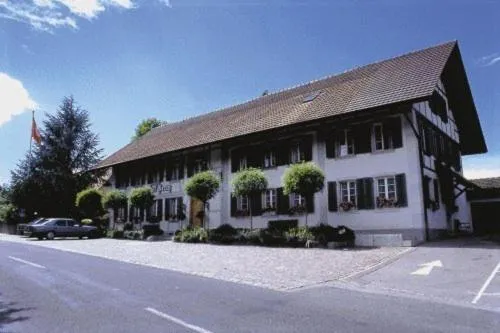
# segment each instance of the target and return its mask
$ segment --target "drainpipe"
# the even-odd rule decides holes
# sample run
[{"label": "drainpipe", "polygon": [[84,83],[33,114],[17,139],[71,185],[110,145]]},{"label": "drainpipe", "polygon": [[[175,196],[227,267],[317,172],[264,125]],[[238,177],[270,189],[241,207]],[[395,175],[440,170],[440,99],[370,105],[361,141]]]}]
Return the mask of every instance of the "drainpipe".
[{"label": "drainpipe", "polygon": [[[420,175],[422,183],[422,192],[425,198],[425,187],[424,183],[425,179],[424,170],[424,163],[422,150],[420,136],[412,121],[409,118],[407,113],[404,113],[405,117],[410,125],[417,139],[419,155],[420,173]],[[427,208],[424,199],[424,208],[423,206],[424,214],[425,239],[425,241],[429,241],[430,236],[429,235],[429,226]],[[413,108],[412,110],[412,116],[413,114]]]}]

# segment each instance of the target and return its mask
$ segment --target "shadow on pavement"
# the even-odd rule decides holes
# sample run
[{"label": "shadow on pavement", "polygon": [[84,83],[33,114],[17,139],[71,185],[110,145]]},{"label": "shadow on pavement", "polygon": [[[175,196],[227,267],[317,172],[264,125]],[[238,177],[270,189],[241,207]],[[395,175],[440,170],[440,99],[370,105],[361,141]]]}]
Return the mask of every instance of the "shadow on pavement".
[{"label": "shadow on pavement", "polygon": [[31,307],[15,307],[16,303],[11,302],[7,303],[0,300],[0,332],[5,332],[6,326],[14,323],[29,320],[27,319],[31,318],[23,314],[27,311],[35,309]]},{"label": "shadow on pavement", "polygon": [[431,241],[418,245],[418,247],[443,248],[464,248],[487,249],[493,249],[500,250],[500,243],[497,242],[486,236],[466,236],[462,237]]}]

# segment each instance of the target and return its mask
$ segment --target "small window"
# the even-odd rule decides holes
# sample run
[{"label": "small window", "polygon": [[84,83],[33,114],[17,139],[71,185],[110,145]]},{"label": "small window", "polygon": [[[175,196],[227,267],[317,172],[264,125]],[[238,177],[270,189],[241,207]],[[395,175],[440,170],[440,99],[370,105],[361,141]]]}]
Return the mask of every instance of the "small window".
[{"label": "small window", "polygon": [[179,164],[175,164],[171,170],[171,179],[172,181],[176,181],[179,180],[180,176],[180,168]]},{"label": "small window", "polygon": [[237,210],[240,211],[244,211],[244,212],[248,211],[249,208],[248,203],[248,197],[246,196],[240,196],[238,197],[237,198]]},{"label": "small window", "polygon": [[391,207],[395,207],[397,203],[397,198],[396,183],[394,175],[389,177],[383,177],[377,179],[377,207],[380,208]]},{"label": "small window", "polygon": [[321,91],[317,91],[313,92],[304,96],[303,101],[303,103],[311,102],[312,101],[316,98],[321,94]]},{"label": "small window", "polygon": [[239,162],[239,170],[242,170],[247,169],[247,160],[246,156],[242,156],[244,157],[240,157]]},{"label": "small window", "polygon": [[274,151],[273,150],[269,150],[265,152],[264,157],[264,168],[268,168],[275,167],[276,165],[276,155]]},{"label": "small window", "polygon": [[296,144],[293,144],[290,151],[290,161],[292,164],[301,162],[302,158],[301,157],[301,151],[300,146],[297,142]]},{"label": "small window", "polygon": [[339,205],[342,210],[346,211],[350,210],[353,208],[357,207],[357,194],[356,181],[344,181],[339,183],[339,196],[341,201]]},{"label": "small window", "polygon": [[277,193],[276,189],[268,189],[264,192],[263,199],[263,210],[266,211],[272,211],[276,210],[277,206]]},{"label": "small window", "polygon": [[354,145],[354,136],[351,130],[350,129],[346,129],[341,131],[339,136],[338,139],[338,145],[337,149],[338,153],[338,157],[341,157],[355,154]]}]

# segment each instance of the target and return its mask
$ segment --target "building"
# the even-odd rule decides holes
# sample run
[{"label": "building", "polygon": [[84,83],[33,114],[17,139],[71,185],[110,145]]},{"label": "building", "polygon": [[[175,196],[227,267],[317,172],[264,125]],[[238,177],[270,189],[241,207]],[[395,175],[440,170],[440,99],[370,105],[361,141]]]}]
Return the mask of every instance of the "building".
[{"label": "building", "polygon": [[[266,228],[268,220],[297,219],[304,225],[304,210],[308,211],[309,224],[324,223],[347,226],[355,230],[358,245],[413,245],[456,229],[458,225],[471,225],[471,211],[464,192],[474,185],[462,177],[461,156],[487,152],[486,146],[457,42],[450,42],[358,68],[299,86],[268,94],[241,104],[157,128],[138,140],[132,142],[103,160],[96,168],[112,168],[114,187],[127,191],[136,186],[151,186],[157,199],[151,210],[144,212],[123,208],[116,215],[127,220],[157,216],[163,229],[170,232],[180,227],[179,219],[186,217],[185,222],[195,225],[200,224],[201,204],[183,194],[183,185],[186,179],[201,170],[211,169],[221,176],[222,186],[218,195],[210,201],[207,216],[211,228],[227,222],[236,227],[249,227],[248,199],[231,197],[231,179],[238,169],[252,166],[262,168],[269,180],[269,189],[253,202],[253,226]],[[288,164],[304,161],[314,161],[326,174],[325,190],[318,193],[303,207],[303,198],[297,195],[284,196],[281,187],[281,177]]]},{"label": "building", "polygon": [[500,234],[500,222],[498,218],[500,215],[500,177],[490,178],[472,179],[471,182],[475,184],[477,188],[467,193],[467,197],[470,202],[472,215],[473,229],[475,233],[480,235],[489,234]]}]

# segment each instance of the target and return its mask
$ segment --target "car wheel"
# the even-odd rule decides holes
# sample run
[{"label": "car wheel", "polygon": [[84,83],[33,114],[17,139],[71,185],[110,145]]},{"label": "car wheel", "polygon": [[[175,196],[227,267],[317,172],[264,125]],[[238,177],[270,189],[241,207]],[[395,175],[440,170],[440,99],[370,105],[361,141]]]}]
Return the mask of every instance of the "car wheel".
[{"label": "car wheel", "polygon": [[48,232],[46,237],[47,237],[48,240],[52,240],[56,237],[55,236],[54,232],[50,231],[51,232]]},{"label": "car wheel", "polygon": [[43,237],[41,236],[36,237],[39,239],[37,240],[43,240]]}]

